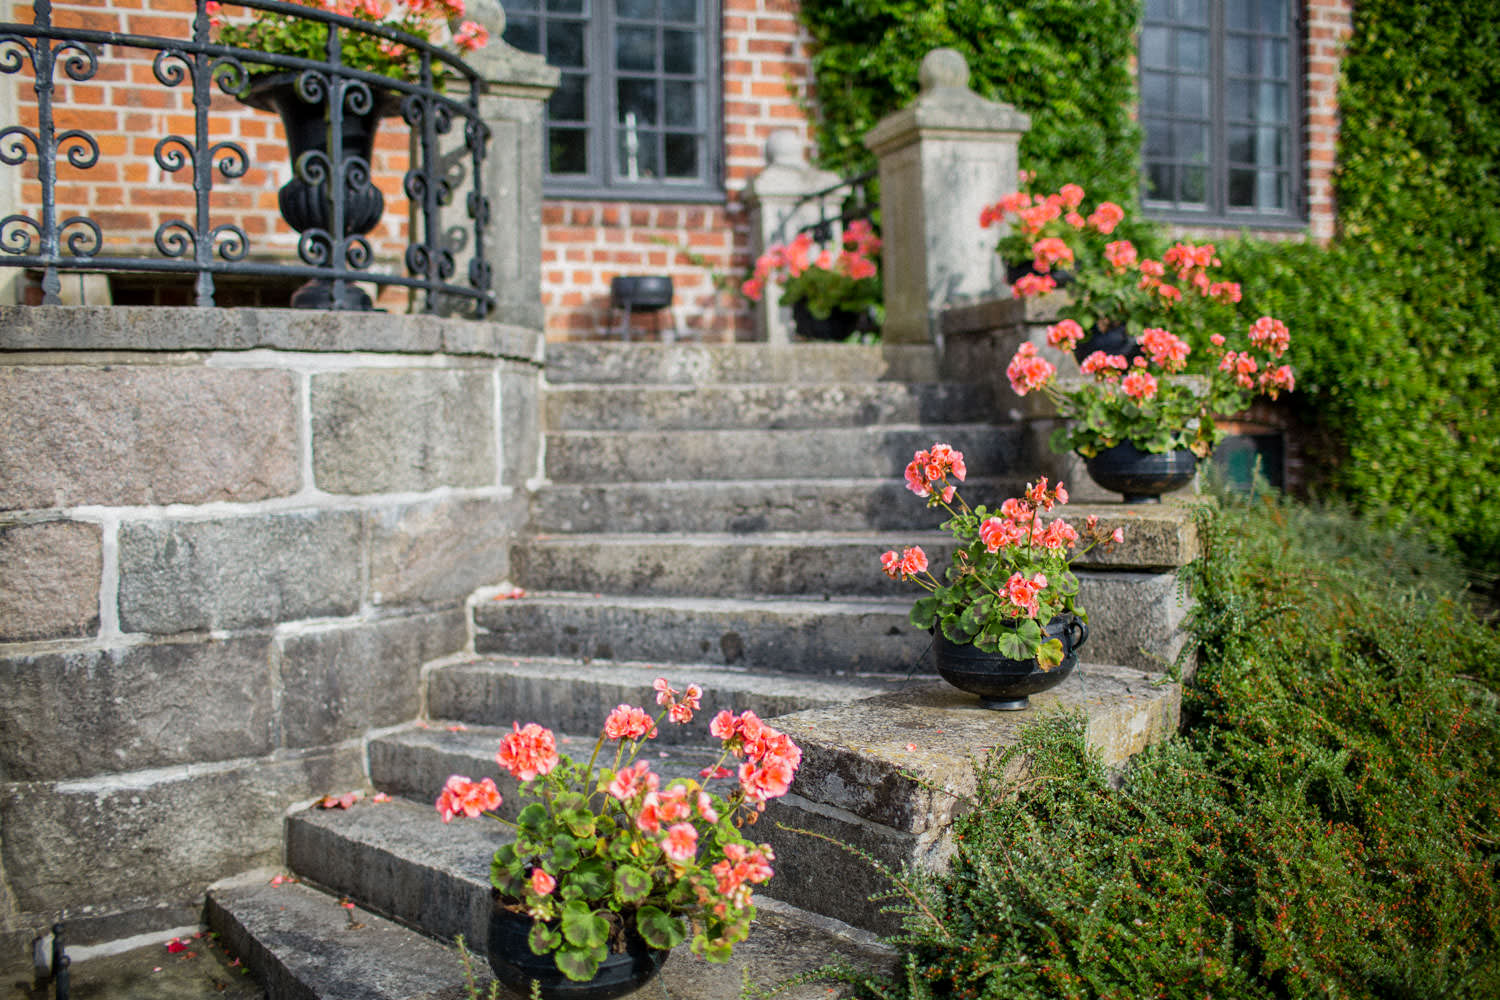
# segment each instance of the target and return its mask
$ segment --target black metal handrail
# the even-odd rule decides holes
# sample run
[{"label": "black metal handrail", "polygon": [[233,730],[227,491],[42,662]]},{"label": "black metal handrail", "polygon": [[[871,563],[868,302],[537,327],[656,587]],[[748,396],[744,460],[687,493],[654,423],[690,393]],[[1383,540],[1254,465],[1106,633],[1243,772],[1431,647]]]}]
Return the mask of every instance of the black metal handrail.
[{"label": "black metal handrail", "polygon": [[[871,170],[843,180],[826,188],[801,196],[793,206],[788,218],[795,218],[796,210],[804,205],[816,202],[819,208],[819,217],[817,221],[800,226],[797,233],[809,233],[816,243],[825,244],[833,239],[835,223],[843,227],[857,219],[870,219],[874,210],[869,201],[867,185],[878,176],[878,170]],[[838,200],[838,212],[830,215],[827,208],[831,196],[847,188],[849,193]]]},{"label": "black metal handrail", "polygon": [[[293,16],[327,26],[327,59],[319,61],[213,43],[208,0],[196,0],[190,39],[53,26],[51,0],[34,0],[32,24],[0,23],[0,73],[15,74],[32,66],[38,127],[11,124],[0,130],[0,164],[19,167],[35,156],[41,195],[38,217],[19,213],[0,219],[0,265],[42,270],[43,304],[59,304],[60,271],[172,272],[196,275],[196,305],[214,305],[214,275],[232,274],[310,278],[330,285],[334,308],[351,308],[344,293],[355,281],[405,287],[423,293],[422,311],[486,315],[491,303],[491,269],[485,257],[484,232],[491,208],[483,194],[483,168],[489,130],[479,115],[483,81],[467,63],[421,39],[381,25],[278,0],[235,0],[224,5]],[[154,79],[165,88],[192,83],[193,137],[171,134],[156,142],[153,160],[168,175],[188,169],[195,197],[193,218],[166,218],[154,231],[155,256],[104,253],[105,232],[95,220],[81,213],[60,220],[56,198],[59,156],[73,169],[88,170],[100,161],[100,146],[94,135],[82,128],[58,129],[53,85],[58,71],[77,84],[97,76],[105,47],[151,51]],[[293,73],[300,98],[325,104],[327,150],[304,153],[294,164],[294,178],[314,187],[326,203],[326,222],[303,229],[297,245],[298,263],[250,259],[251,241],[243,226],[214,218],[209,202],[217,177],[228,182],[245,175],[251,160],[240,142],[215,138],[210,104],[214,87],[231,96],[244,97],[254,78],[276,71]],[[345,199],[371,185],[371,163],[345,149],[344,116],[369,114],[385,92],[394,94],[412,137],[412,162],[402,181],[415,217],[403,257],[406,273],[368,270],[374,256],[368,238],[346,227]],[[351,31],[379,37],[415,51],[420,65],[415,81],[384,76],[344,64],[344,36]],[[466,180],[465,225],[444,225],[443,210]],[[471,255],[464,281],[454,281],[459,253]],[[442,143],[462,120],[463,148]]]}]

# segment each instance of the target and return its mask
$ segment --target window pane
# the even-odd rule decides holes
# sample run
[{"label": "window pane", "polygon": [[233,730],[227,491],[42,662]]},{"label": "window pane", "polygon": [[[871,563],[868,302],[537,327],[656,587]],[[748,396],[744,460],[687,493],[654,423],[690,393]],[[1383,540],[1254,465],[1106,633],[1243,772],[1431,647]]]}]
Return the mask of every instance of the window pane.
[{"label": "window pane", "polygon": [[578,14],[584,13],[584,0],[547,0],[546,6],[548,11],[555,13]]},{"label": "window pane", "polygon": [[1169,164],[1157,163],[1151,163],[1147,165],[1145,198],[1148,200],[1167,201],[1171,200],[1174,181],[1173,167]]},{"label": "window pane", "polygon": [[666,176],[672,178],[694,178],[698,176],[698,151],[699,141],[695,136],[674,134],[668,134],[665,138],[665,160]]},{"label": "window pane", "polygon": [[1205,32],[1187,31],[1179,31],[1176,38],[1177,44],[1177,68],[1183,71],[1199,73],[1208,71],[1208,37]]},{"label": "window pane", "polygon": [[1181,24],[1206,26],[1208,22],[1208,9],[1207,0],[1178,0],[1176,21]]},{"label": "window pane", "polygon": [[1287,85],[1278,83],[1262,82],[1258,89],[1257,117],[1258,121],[1281,122],[1289,120],[1287,105]]},{"label": "window pane", "polygon": [[1274,171],[1262,171],[1257,174],[1257,207],[1268,210],[1284,208],[1286,203],[1286,194],[1285,175]]},{"label": "window pane", "polygon": [[1162,113],[1170,110],[1170,95],[1171,77],[1162,73],[1147,72],[1142,74],[1142,106],[1149,112]]},{"label": "window pane", "polygon": [[1170,126],[1165,122],[1149,120],[1145,124],[1145,155],[1149,158],[1159,158],[1171,156],[1172,151],[1170,132]]},{"label": "window pane", "polygon": [[1256,164],[1262,166],[1282,167],[1287,163],[1283,143],[1285,133],[1284,129],[1262,127],[1258,130]]},{"label": "window pane", "polygon": [[654,180],[660,176],[657,154],[658,132],[638,129],[633,133],[622,127],[618,133],[618,163],[619,175],[625,180]]},{"label": "window pane", "polygon": [[553,174],[586,174],[588,170],[587,141],[588,133],[586,129],[565,129],[555,128],[548,131],[548,171]]},{"label": "window pane", "polygon": [[537,18],[507,14],[507,22],[502,38],[505,42],[522,51],[534,53],[539,53],[541,49],[539,24]]},{"label": "window pane", "polygon": [[1146,0],[1145,11],[1145,18],[1152,21],[1169,20],[1172,16],[1170,0]]},{"label": "window pane", "polygon": [[662,34],[663,48],[663,70],[668,73],[694,75],[698,72],[698,40],[701,36],[697,33],[673,30],[664,30]]},{"label": "window pane", "polygon": [[1255,0],[1225,0],[1225,16],[1226,26],[1232,30],[1255,30]]},{"label": "window pane", "polygon": [[1250,170],[1231,169],[1228,174],[1228,205],[1233,208],[1249,208],[1254,206],[1255,172]]},{"label": "window pane", "polygon": [[627,121],[626,115],[633,113],[639,127],[655,126],[658,122],[656,80],[622,79],[617,83],[618,119],[622,122]]},{"label": "window pane", "polygon": [[1288,29],[1287,25],[1288,5],[1287,0],[1260,0],[1260,30],[1265,32],[1286,33]]},{"label": "window pane", "polygon": [[1208,128],[1203,125],[1183,123],[1173,125],[1174,147],[1174,157],[1180,161],[1203,163],[1208,162]]},{"label": "window pane", "polygon": [[616,31],[616,68],[623,71],[652,72],[656,71],[656,33],[654,28],[621,27]]},{"label": "window pane", "polygon": [[1163,27],[1149,26],[1143,29],[1141,47],[1141,61],[1143,66],[1153,68],[1170,68],[1169,55],[1169,30]]},{"label": "window pane", "polygon": [[1255,129],[1248,127],[1237,126],[1227,129],[1227,158],[1229,162],[1237,164],[1247,164],[1254,163],[1255,143]]},{"label": "window pane", "polygon": [[1173,109],[1176,114],[1202,118],[1208,115],[1208,103],[1209,81],[1203,77],[1182,76],[1175,80],[1175,100]]},{"label": "window pane", "polygon": [[616,10],[619,16],[626,18],[652,20],[656,19],[656,0],[616,0]]},{"label": "window pane", "polygon": [[1205,167],[1197,166],[1188,166],[1180,169],[1179,176],[1181,183],[1179,203],[1189,205],[1201,206],[1207,203],[1207,171]]},{"label": "window pane", "polygon": [[695,128],[699,125],[696,95],[697,88],[692,82],[669,80],[664,83],[665,124],[672,126]]},{"label": "window pane", "polygon": [[698,0],[664,0],[663,9],[663,18],[668,21],[696,24],[700,23]]},{"label": "window pane", "polygon": [[548,102],[547,109],[549,117],[552,121],[567,120],[583,122],[587,120],[586,87],[587,77],[581,74],[565,73],[562,77],[559,85]]},{"label": "window pane", "polygon": [[547,25],[546,40],[546,52],[547,62],[556,67],[585,67],[584,28],[583,22],[561,21],[549,21]]},{"label": "window pane", "polygon": [[1249,37],[1238,35],[1226,35],[1224,42],[1225,50],[1225,65],[1228,73],[1243,76],[1251,75],[1255,72],[1254,57],[1254,43]]},{"label": "window pane", "polygon": [[1243,80],[1228,80],[1226,84],[1226,116],[1231,121],[1247,121],[1252,119],[1252,98],[1253,90],[1251,82]]},{"label": "window pane", "polygon": [[518,11],[536,11],[539,7],[539,0],[505,0],[503,5],[507,16]]}]

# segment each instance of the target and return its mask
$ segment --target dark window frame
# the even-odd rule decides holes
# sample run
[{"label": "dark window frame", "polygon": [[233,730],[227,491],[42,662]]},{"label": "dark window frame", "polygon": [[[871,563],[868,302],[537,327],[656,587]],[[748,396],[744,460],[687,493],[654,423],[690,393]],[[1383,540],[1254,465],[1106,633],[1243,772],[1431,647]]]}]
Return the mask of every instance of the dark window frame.
[{"label": "dark window frame", "polygon": [[[1208,65],[1209,95],[1206,119],[1146,107],[1146,74],[1149,70],[1145,52],[1147,27],[1183,28],[1175,18],[1152,18],[1149,9],[1143,17],[1138,66],[1140,86],[1139,114],[1144,134],[1153,122],[1188,124],[1205,120],[1209,129],[1206,204],[1202,209],[1180,202],[1180,186],[1171,201],[1147,197],[1148,169],[1152,162],[1169,162],[1178,167],[1188,164],[1184,157],[1148,157],[1149,141],[1142,140],[1140,193],[1144,213],[1161,221],[1194,225],[1263,229],[1301,229],[1307,226],[1307,188],[1305,81],[1306,18],[1303,4],[1294,0],[1288,4],[1289,21],[1285,35],[1260,31],[1250,33],[1264,37],[1282,37],[1286,40],[1287,63],[1285,76],[1231,74],[1228,70],[1226,13],[1224,0],[1208,0]],[[1285,209],[1229,206],[1229,131],[1227,79],[1232,76],[1248,80],[1275,80],[1287,86],[1286,148],[1285,167],[1287,186]],[[1181,71],[1176,54],[1171,58],[1173,81]]]},{"label": "dark window frame", "polygon": [[[618,151],[624,127],[617,110],[620,79],[651,79],[657,82],[658,105],[665,116],[665,81],[689,79],[666,71],[664,66],[653,71],[622,70],[617,67],[615,39],[621,21],[628,27],[654,24],[659,33],[682,23],[665,21],[659,2],[655,19],[630,19],[618,14],[616,0],[585,0],[577,16],[559,14],[547,0],[540,0],[537,12],[507,11],[508,23],[515,17],[535,16],[576,20],[583,24],[585,117],[581,119],[554,119],[554,100],[548,100],[543,117],[543,194],[550,198],[661,202],[718,203],[725,202],[721,4],[699,0],[702,66],[690,79],[703,83],[697,99],[703,118],[700,126],[675,132],[665,125],[658,134],[701,134],[702,153],[698,176],[690,179],[656,178],[632,181],[625,177]],[[585,144],[588,172],[562,175],[551,171],[550,152],[552,129],[574,126],[589,129]],[[570,67],[560,67],[565,75],[580,71]]]}]

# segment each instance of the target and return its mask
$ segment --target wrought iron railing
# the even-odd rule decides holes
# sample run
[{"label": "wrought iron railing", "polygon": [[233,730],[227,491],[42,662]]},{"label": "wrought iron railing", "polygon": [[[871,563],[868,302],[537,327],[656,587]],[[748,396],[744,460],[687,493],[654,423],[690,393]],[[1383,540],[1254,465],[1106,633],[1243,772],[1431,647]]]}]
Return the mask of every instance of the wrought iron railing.
[{"label": "wrought iron railing", "polygon": [[[491,272],[485,256],[484,234],[489,212],[482,175],[489,130],[480,117],[481,78],[465,62],[423,40],[378,24],[277,0],[237,0],[210,7],[209,0],[194,0],[190,37],[177,38],[53,25],[53,0],[34,0],[32,24],[0,24],[0,73],[14,75],[31,69],[35,94],[35,122],[0,128],[0,163],[19,170],[34,162],[41,202],[0,220],[0,265],[40,270],[44,305],[60,302],[60,272],[153,272],[195,276],[196,305],[213,306],[216,275],[245,275],[306,278],[323,286],[328,308],[368,308],[368,297],[352,293],[355,281],[410,289],[419,311],[485,315],[490,305]],[[155,83],[164,88],[191,87],[192,134],[166,134],[155,143],[153,158],[163,177],[192,185],[192,217],[164,219],[150,236],[154,255],[143,244],[116,253],[99,221],[82,212],[59,218],[59,158],[73,171],[88,171],[102,160],[99,139],[86,128],[60,127],[55,85],[95,80],[109,55],[140,64],[148,53]],[[326,148],[306,150],[293,164],[293,181],[316,210],[297,240],[296,262],[253,252],[252,239],[226,208],[212,206],[212,194],[244,176],[251,163],[245,146],[219,127],[225,116],[209,107],[216,92],[242,98],[268,73],[285,73],[302,101],[317,104],[326,128]],[[369,238],[348,215],[356,200],[372,188],[370,160],[347,148],[346,118],[397,111],[409,128],[411,160],[401,185],[410,207],[408,239],[400,264],[390,270],[371,270],[375,257]],[[316,60],[228,46],[214,42],[210,11],[225,18],[236,8],[299,17],[326,29],[326,60]],[[356,31],[414,51],[419,68],[413,79],[399,79],[357,69],[343,61],[348,41]],[[463,211],[462,224],[445,224],[444,209]]]},{"label": "wrought iron railing", "polygon": [[803,205],[814,204],[818,206],[819,217],[816,221],[800,226],[797,232],[810,234],[816,243],[825,244],[833,240],[835,224],[843,228],[856,219],[871,219],[874,210],[869,193],[869,184],[877,178],[878,171],[872,170],[843,180],[826,188],[805,195],[796,202],[788,218],[795,218],[797,210]]}]

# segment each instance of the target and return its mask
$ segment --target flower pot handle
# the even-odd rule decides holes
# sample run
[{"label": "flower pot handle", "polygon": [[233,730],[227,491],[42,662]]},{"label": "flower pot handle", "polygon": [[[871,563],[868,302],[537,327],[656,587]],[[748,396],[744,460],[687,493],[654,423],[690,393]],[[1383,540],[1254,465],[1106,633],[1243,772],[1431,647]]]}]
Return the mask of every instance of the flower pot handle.
[{"label": "flower pot handle", "polygon": [[1077,631],[1077,637],[1071,639],[1070,644],[1071,648],[1075,650],[1081,647],[1087,639],[1089,632],[1087,625],[1080,619],[1074,618],[1068,625],[1067,631],[1071,634],[1076,627]]}]

